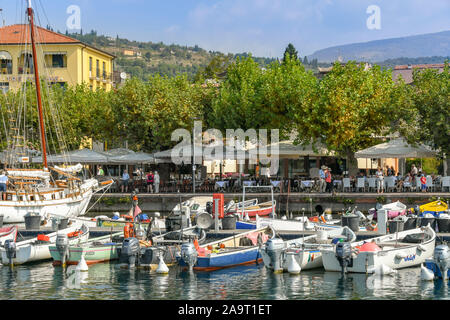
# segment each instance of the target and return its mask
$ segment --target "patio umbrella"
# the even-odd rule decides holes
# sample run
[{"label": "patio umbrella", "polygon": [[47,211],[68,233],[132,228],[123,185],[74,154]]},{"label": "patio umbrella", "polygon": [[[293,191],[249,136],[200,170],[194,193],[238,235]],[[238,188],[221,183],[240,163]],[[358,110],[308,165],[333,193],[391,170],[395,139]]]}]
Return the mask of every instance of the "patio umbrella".
[{"label": "patio umbrella", "polygon": [[[50,163],[70,163],[93,164],[108,164],[109,160],[109,157],[103,153],[98,152],[88,149],[77,150],[68,152],[64,154],[56,155],[49,155],[46,160]],[[32,160],[33,163],[38,163],[42,162],[42,157],[40,156],[38,157],[34,157]]]},{"label": "patio umbrella", "polygon": [[361,150],[355,153],[355,158],[432,158],[438,154],[430,148],[423,144],[421,144],[415,147],[407,143],[404,139],[400,138],[401,139],[396,139]]},{"label": "patio umbrella", "polygon": [[155,162],[155,158],[150,154],[142,152],[133,153],[135,152],[127,154],[126,154],[113,157],[110,157],[109,162],[111,164],[125,165],[127,164],[131,165],[136,164],[148,164],[153,163]]}]

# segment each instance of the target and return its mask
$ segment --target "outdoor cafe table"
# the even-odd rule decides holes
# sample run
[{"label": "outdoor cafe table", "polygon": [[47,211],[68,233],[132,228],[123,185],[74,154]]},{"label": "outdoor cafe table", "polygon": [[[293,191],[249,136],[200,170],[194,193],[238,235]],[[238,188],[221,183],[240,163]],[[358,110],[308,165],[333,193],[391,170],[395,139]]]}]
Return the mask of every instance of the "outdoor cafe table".
[{"label": "outdoor cafe table", "polygon": [[254,186],[256,185],[256,181],[243,181],[243,185],[246,186]]},{"label": "outdoor cafe table", "polygon": [[303,189],[310,189],[312,188],[314,184],[314,180],[305,180],[301,181],[302,190]]},{"label": "outdoor cafe table", "polygon": [[216,189],[223,189],[227,187],[228,187],[229,183],[228,181],[216,181]]},{"label": "outdoor cafe table", "polygon": [[342,186],[342,180],[335,180],[333,181],[333,185],[336,189],[340,190]]},{"label": "outdoor cafe table", "polygon": [[276,188],[280,186],[281,182],[282,181],[271,181],[272,186]]}]

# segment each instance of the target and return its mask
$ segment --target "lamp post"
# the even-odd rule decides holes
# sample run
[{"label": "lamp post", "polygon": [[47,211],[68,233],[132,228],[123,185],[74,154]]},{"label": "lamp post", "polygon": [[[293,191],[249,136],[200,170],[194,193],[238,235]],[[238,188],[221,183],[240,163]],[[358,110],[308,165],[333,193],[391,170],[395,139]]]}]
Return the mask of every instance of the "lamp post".
[{"label": "lamp post", "polygon": [[193,131],[192,141],[193,151],[192,172],[192,176],[193,192],[195,195],[195,173],[196,169],[195,158],[195,121],[201,119],[198,117],[193,117],[191,118],[194,122]]}]

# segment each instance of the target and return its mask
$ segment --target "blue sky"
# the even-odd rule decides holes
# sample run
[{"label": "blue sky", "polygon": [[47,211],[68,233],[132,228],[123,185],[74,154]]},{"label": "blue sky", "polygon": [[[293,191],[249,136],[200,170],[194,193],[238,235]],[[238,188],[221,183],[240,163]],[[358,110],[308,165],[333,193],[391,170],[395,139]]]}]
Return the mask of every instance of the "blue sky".
[{"label": "blue sky", "polygon": [[[450,30],[450,0],[164,0],[31,0],[36,8],[43,26],[50,24],[55,30],[66,31],[66,22],[70,15],[65,12],[70,5],[78,5],[81,10],[81,25],[85,33],[93,29],[100,34],[123,37],[132,40],[171,43],[192,46],[196,44],[205,49],[229,53],[252,52],[254,56],[280,57],[288,43],[293,43],[301,56],[309,55],[317,50],[336,45]],[[26,0],[0,0],[0,6],[3,10],[2,14],[7,24],[20,23]],[[381,13],[381,30],[368,30],[366,22],[370,15],[365,12],[370,5],[378,5]]]}]

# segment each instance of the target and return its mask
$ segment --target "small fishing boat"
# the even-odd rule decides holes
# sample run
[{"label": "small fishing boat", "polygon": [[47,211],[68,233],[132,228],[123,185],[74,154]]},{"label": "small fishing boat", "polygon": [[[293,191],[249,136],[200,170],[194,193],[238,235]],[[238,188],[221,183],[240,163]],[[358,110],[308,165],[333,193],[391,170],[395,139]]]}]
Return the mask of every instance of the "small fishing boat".
[{"label": "small fishing boat", "polygon": [[58,236],[63,236],[67,239],[68,243],[73,244],[85,241],[89,238],[89,228],[85,225],[77,225],[75,224],[67,228],[46,235],[44,234],[40,234],[36,237],[26,240],[17,242],[9,240],[5,242],[4,247],[0,248],[2,264],[7,265],[18,265],[26,263],[51,259],[49,247],[55,244]]},{"label": "small fishing boat", "polygon": [[268,239],[272,239],[275,235],[275,231],[269,226],[262,228],[248,231],[229,237],[202,245],[199,245],[196,241],[182,244],[180,256],[177,257],[178,262],[182,269],[188,269],[192,268],[196,271],[212,271],[237,266],[262,262],[262,258],[259,252],[259,246],[264,244]]},{"label": "small fishing boat", "polygon": [[170,266],[177,264],[177,260],[176,256],[180,254],[180,247],[183,243],[188,242],[195,238],[200,243],[204,243],[206,236],[206,232],[201,228],[194,226],[157,235],[150,234],[148,228],[147,230],[137,227],[136,234],[129,238],[124,231],[125,238],[122,244],[118,249],[119,259],[119,266],[122,268],[130,268],[137,267],[146,268],[154,270],[158,267],[160,255],[167,265]]},{"label": "small fishing boat", "polygon": [[288,261],[288,255],[295,259],[295,263],[300,267],[300,270],[310,269],[323,267],[322,258],[320,248],[331,247],[339,241],[352,242],[356,240],[356,235],[351,229],[345,226],[335,229],[328,229],[318,228],[315,234],[285,241],[279,238],[269,239],[260,249],[260,253],[267,269],[271,270],[276,273],[285,271],[289,271],[289,264],[293,262]]},{"label": "small fishing boat", "polygon": [[252,219],[252,218],[256,218],[256,216],[267,216],[271,214],[271,213],[275,213],[276,204],[276,200],[272,200],[274,201],[270,201],[258,204],[251,206],[245,207],[241,209],[237,209],[235,213],[243,217],[247,215]]},{"label": "small fishing boat", "polygon": [[15,226],[11,226],[0,228],[0,246],[3,246],[6,241],[9,240],[16,241],[18,231],[18,227],[14,225]]},{"label": "small fishing boat", "polygon": [[436,246],[434,252],[433,257],[425,260],[425,267],[433,272],[435,278],[440,278],[446,280],[450,277],[450,250],[447,244]]},{"label": "small fishing boat", "polygon": [[261,217],[258,215],[255,217],[257,221],[236,221],[236,229],[244,229],[248,230],[257,229],[265,227],[269,225],[276,231],[293,231],[314,230],[314,223],[310,222],[308,218],[304,217],[299,217],[294,220],[288,220],[284,218],[279,219],[275,218],[269,218]]},{"label": "small fishing boat", "polygon": [[448,212],[448,207],[447,203],[441,200],[436,200],[438,201],[431,202],[415,208],[413,212],[419,216],[419,217],[423,217],[427,214],[432,214],[435,218],[439,218],[441,214],[444,214]]},{"label": "small fishing boat", "polygon": [[407,206],[402,203],[398,201],[380,206],[376,208],[369,209],[369,215],[373,215],[373,219],[377,219],[377,210],[383,209],[386,210],[388,218],[391,219],[398,217],[396,216],[406,215],[407,213]]},{"label": "small fishing boat", "polygon": [[415,266],[424,263],[426,259],[432,257],[435,246],[436,234],[434,230],[429,226],[409,230],[352,243],[344,242],[338,244],[330,248],[324,248],[320,250],[323,258],[323,264],[326,271],[334,271],[364,273],[374,273],[376,268],[383,267],[388,267],[392,269],[397,269]]},{"label": "small fishing boat", "polygon": [[[67,248],[58,242],[56,244],[49,247],[50,253],[53,260],[53,266],[63,265],[66,263],[69,265],[77,265],[81,259],[83,253],[87,265],[99,263],[119,259],[119,249],[122,245],[123,237],[123,232],[117,232],[112,234],[89,239],[84,242],[71,245],[68,244]],[[65,254],[64,258],[61,257]]]}]

